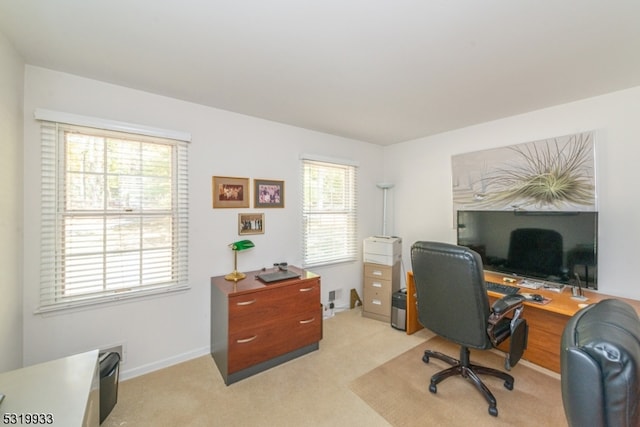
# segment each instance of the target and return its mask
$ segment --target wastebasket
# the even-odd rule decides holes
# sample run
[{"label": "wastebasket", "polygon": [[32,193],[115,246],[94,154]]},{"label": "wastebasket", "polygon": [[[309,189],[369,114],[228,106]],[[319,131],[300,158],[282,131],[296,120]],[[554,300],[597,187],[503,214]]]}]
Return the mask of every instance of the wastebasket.
[{"label": "wastebasket", "polygon": [[111,412],[117,401],[119,374],[120,355],[116,352],[106,352],[99,355],[100,377],[100,424],[104,421]]},{"label": "wastebasket", "polygon": [[406,303],[407,295],[406,296],[407,289],[401,289],[392,294],[391,326],[402,331],[406,331]]}]

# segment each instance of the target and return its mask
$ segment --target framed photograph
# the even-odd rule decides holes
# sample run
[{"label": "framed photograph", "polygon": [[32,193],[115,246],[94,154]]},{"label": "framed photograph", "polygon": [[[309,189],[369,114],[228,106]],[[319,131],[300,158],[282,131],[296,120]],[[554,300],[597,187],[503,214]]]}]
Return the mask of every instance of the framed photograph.
[{"label": "framed photograph", "polygon": [[256,179],[254,181],[254,208],[284,208],[284,181]]},{"label": "framed photograph", "polygon": [[250,197],[249,178],[225,177],[214,176],[212,179],[213,208],[250,208]]},{"label": "framed photograph", "polygon": [[239,213],[238,216],[238,235],[257,234],[264,234],[264,213]]}]

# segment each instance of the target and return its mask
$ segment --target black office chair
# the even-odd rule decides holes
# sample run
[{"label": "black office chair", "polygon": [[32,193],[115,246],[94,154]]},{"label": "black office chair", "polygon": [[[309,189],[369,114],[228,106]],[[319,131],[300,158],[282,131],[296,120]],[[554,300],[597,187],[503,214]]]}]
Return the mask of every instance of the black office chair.
[{"label": "black office chair", "polygon": [[640,320],[634,308],[625,302],[613,299],[608,299],[595,304],[589,305],[576,313],[566,324],[561,341],[561,385],[564,410],[570,427],[635,427],[640,426]]},{"label": "black office chair", "polygon": [[444,338],[460,345],[460,361],[444,354],[428,350],[424,352],[423,361],[428,364],[431,356],[449,363],[452,367],[434,374],[431,378],[429,389],[432,393],[437,393],[437,384],[450,376],[459,375],[471,381],[489,403],[489,414],[497,417],[496,399],[478,376],[485,374],[495,376],[503,380],[505,388],[513,390],[514,378],[505,372],[470,363],[470,348],[487,350],[497,346],[508,338],[511,338],[504,368],[508,370],[518,362],[526,347],[527,335],[527,323],[520,315],[523,308],[523,297],[519,295],[509,295],[497,301],[490,307],[484,280],[483,265],[480,256],[469,248],[439,242],[417,242],[412,245],[411,252],[412,266],[416,289],[418,320],[426,328]]}]

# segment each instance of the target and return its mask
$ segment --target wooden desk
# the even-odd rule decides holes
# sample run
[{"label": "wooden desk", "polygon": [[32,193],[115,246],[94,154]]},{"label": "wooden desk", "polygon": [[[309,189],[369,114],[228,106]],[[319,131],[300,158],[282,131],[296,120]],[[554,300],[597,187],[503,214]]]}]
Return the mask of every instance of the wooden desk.
[{"label": "wooden desk", "polygon": [[225,280],[223,275],[211,278],[211,354],[227,385],[302,355],[318,349],[322,333],[322,309],[320,301],[320,276],[290,265],[289,270],[299,273],[301,277],[265,284],[255,277],[263,271],[254,271],[246,273],[247,277],[237,283]]},{"label": "wooden desk", "polygon": [[[589,299],[585,301],[578,301],[571,298],[571,291],[569,286],[559,293],[542,289],[533,290],[521,287],[521,293],[532,293],[539,294],[551,300],[548,304],[541,304],[528,301],[524,303],[526,307],[522,314],[529,324],[528,346],[522,358],[558,373],[560,372],[560,349],[562,333],[567,322],[580,308],[579,304],[591,304],[606,299],[614,298],[630,303],[640,315],[640,301],[616,297],[591,291],[584,291],[584,295]],[[415,296],[415,284],[412,272],[407,272],[407,333],[410,334],[422,328],[417,319],[417,314]],[[502,283],[505,276],[487,272],[485,276],[485,280]],[[503,295],[489,291],[488,295],[491,304]]]}]

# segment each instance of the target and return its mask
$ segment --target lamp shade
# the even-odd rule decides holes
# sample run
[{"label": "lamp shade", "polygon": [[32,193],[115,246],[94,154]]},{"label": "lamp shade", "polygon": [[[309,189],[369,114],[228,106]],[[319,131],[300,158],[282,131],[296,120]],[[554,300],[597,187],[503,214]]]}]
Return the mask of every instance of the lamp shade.
[{"label": "lamp shade", "polygon": [[242,240],[230,244],[231,249],[235,251],[240,251],[252,248],[255,246],[253,242],[249,240]]}]

